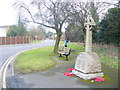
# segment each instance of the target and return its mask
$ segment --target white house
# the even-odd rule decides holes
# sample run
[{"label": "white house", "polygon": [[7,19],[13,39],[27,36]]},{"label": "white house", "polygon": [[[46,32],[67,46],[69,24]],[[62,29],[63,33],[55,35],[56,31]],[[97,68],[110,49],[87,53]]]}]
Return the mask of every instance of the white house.
[{"label": "white house", "polygon": [[9,31],[10,26],[0,26],[0,37],[6,37],[7,35],[8,29]]}]

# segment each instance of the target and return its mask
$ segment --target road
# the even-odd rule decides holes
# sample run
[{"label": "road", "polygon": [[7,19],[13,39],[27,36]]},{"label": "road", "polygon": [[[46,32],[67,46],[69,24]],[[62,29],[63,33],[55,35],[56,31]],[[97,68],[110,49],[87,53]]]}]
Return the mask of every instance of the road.
[{"label": "road", "polygon": [[[54,45],[55,41],[53,40],[47,40],[49,39],[42,41],[38,43],[23,44],[17,45],[8,45],[0,46],[0,69],[8,58],[9,58],[13,55],[19,52],[26,51],[24,50],[29,50],[42,47],[47,46],[49,46]],[[0,80],[1,78],[1,71],[0,73]],[[0,87],[3,87],[1,85],[1,81],[0,83]]]}]

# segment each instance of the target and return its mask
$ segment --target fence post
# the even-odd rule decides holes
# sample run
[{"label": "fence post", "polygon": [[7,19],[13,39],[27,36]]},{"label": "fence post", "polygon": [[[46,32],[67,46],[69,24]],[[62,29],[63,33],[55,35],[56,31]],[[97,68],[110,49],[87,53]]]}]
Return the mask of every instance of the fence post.
[{"label": "fence post", "polygon": [[28,39],[28,43],[30,43],[30,39],[31,38],[27,37]]},{"label": "fence post", "polygon": [[23,39],[23,45],[25,43],[24,40],[24,36]]},{"label": "fence post", "polygon": [[15,35],[15,44],[17,44],[17,37]]},{"label": "fence post", "polygon": [[28,41],[27,40],[27,36],[25,36],[25,40],[26,44]]},{"label": "fence post", "polygon": [[20,44],[20,35],[18,38],[18,44]]},{"label": "fence post", "polygon": [[28,40],[26,35],[25,40],[26,38],[26,43],[28,43]]},{"label": "fence post", "polygon": [[23,45],[24,43],[24,36],[23,38]]},{"label": "fence post", "polygon": [[5,46],[6,44],[6,37],[4,37],[5,39]]},{"label": "fence post", "polygon": [[10,41],[10,46],[12,44],[11,41],[11,36],[9,37]]},{"label": "fence post", "polygon": [[16,45],[16,37],[14,37],[14,42]]},{"label": "fence post", "polygon": [[22,42],[21,41],[21,37],[19,35],[19,41],[20,45]]},{"label": "fence post", "polygon": [[0,45],[2,45],[2,38],[0,36]]}]

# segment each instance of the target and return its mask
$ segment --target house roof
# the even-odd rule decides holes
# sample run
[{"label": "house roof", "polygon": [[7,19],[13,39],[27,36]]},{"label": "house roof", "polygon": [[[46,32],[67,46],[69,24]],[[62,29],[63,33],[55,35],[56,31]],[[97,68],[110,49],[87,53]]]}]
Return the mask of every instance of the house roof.
[{"label": "house roof", "polygon": [[0,28],[6,28],[11,26],[0,26]]}]

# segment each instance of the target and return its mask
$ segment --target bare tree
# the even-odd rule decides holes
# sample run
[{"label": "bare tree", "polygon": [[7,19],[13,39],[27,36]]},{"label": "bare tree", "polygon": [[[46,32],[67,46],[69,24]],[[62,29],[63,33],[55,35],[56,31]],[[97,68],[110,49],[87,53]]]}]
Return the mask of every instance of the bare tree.
[{"label": "bare tree", "polygon": [[41,26],[40,25],[37,27],[32,26],[29,30],[28,33],[29,31],[29,35],[34,41],[35,37],[36,36],[40,36],[40,40],[41,39],[45,38],[46,34],[45,29]]},{"label": "bare tree", "polygon": [[92,15],[96,22],[97,24],[99,21],[99,16],[100,14],[104,15],[103,11],[106,9],[108,9],[112,4],[111,3],[103,2],[98,2],[100,1],[95,2],[91,2],[88,0],[88,2],[83,2],[79,0],[79,2],[75,3],[77,2],[72,2],[70,5],[70,9],[71,7],[70,11],[68,8],[68,11],[71,15],[72,16],[67,19],[69,24],[74,23],[78,28],[78,30],[82,30],[84,33],[83,32],[84,36],[84,45],[85,43],[86,32],[84,24],[86,20],[87,14],[92,14]]},{"label": "bare tree", "polygon": [[57,35],[56,40],[55,46],[54,47],[54,51],[52,52],[56,53],[58,49],[59,44],[62,33],[62,27],[65,21],[69,15],[68,12],[67,14],[65,9],[68,7],[68,2],[64,3],[66,2],[57,2],[50,0],[48,1],[50,2],[38,0],[35,0],[30,4],[33,5],[35,11],[33,13],[31,9],[30,11],[30,8],[24,3],[23,2],[18,4],[19,6],[19,8],[24,9],[29,15],[31,19],[31,20],[27,18],[24,19],[28,22],[32,22],[42,25],[46,27],[51,28],[55,30]]},{"label": "bare tree", "polygon": [[[30,6],[28,6],[24,3],[20,3],[18,4],[19,8],[24,9],[22,10],[27,11],[27,14],[28,12],[30,18],[25,18],[25,20],[29,22],[33,22],[44,26],[50,28],[51,28],[56,31],[57,36],[56,41],[54,48],[54,49],[53,53],[54,52],[56,53],[58,49],[59,43],[62,33],[62,29],[63,25],[65,22],[70,23],[75,23],[75,25],[80,29],[78,30],[83,30],[84,34],[84,39],[85,41],[86,31],[84,25],[86,19],[86,15],[89,13],[93,14],[90,12],[91,2],[81,2],[83,1],[75,2],[64,2],[60,1],[58,2],[51,0],[46,1],[46,0],[43,1],[39,0],[34,0],[32,3],[31,1],[32,9],[31,11]],[[104,2],[100,3],[102,2],[95,2],[96,11],[98,14],[102,12],[102,11],[106,9],[106,7],[110,6],[110,4]]]}]

